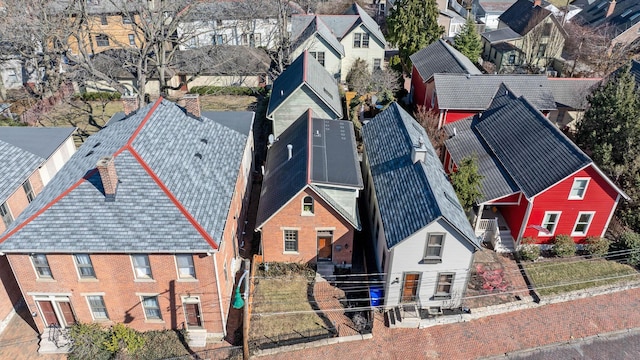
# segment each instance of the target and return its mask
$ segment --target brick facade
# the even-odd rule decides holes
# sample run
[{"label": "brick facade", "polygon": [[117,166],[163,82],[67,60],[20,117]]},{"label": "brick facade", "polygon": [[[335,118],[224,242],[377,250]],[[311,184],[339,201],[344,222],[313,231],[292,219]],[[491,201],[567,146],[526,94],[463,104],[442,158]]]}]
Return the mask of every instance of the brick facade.
[{"label": "brick facade", "polygon": [[[332,262],[337,265],[351,266],[352,259],[354,228],[339,214],[313,191],[307,188],[291,200],[262,226],[262,241],[264,261],[269,262],[291,262],[316,263],[318,251],[317,238],[317,231],[328,230],[333,230],[332,255]],[[298,253],[284,251],[284,229],[298,230]],[[302,201],[305,196],[311,196],[314,200],[314,215],[302,215]]]}]

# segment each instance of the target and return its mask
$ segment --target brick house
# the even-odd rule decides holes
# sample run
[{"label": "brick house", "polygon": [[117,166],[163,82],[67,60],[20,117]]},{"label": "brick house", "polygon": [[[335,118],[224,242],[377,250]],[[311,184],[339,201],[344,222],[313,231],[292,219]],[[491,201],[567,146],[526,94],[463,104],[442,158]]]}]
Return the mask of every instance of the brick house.
[{"label": "brick house", "polygon": [[221,338],[225,335],[226,323],[238,262],[237,237],[244,229],[253,159],[252,112],[201,112],[197,95],[185,99],[186,110],[162,98],[134,112],[128,110],[138,108],[133,98],[124,99],[126,115],[116,114],[104,129],[87,139],[64,168],[0,238],[0,249],[11,265],[28,307],[34,315],[38,331],[43,334],[40,351],[45,353],[49,347],[46,334],[48,326],[63,329],[76,322],[108,324],[123,323],[138,330],[187,329],[191,346],[204,346],[207,338]]},{"label": "brick house", "polygon": [[[22,127],[0,127],[0,184],[0,234],[4,232],[31,202],[39,195],[43,188],[71,157],[76,149],[72,138],[75,128],[44,128]],[[12,310],[21,298],[19,289],[6,257],[0,257],[0,278],[3,285],[0,289],[0,319],[4,319],[8,316],[13,314]]]},{"label": "brick house", "polygon": [[522,96],[518,97],[503,84],[497,91],[489,108],[484,113],[444,126],[449,137],[445,142],[444,165],[448,172],[454,171],[457,163],[469,156],[476,156],[479,173],[483,176],[481,183],[481,197],[477,202],[477,215],[474,224],[478,235],[491,236],[490,241],[498,243],[496,248],[511,251],[523,237],[531,237],[541,244],[551,243],[556,235],[563,234],[570,235],[576,243],[582,243],[587,237],[604,235],[620,198],[629,199],[595,164],[591,159]]},{"label": "brick house", "polygon": [[357,198],[363,185],[357,156],[353,126],[349,121],[321,119],[310,109],[281,134],[268,150],[263,183],[256,224],[262,235],[262,251],[265,262],[295,262],[328,264],[332,273],[334,266],[351,267],[354,231],[361,229],[358,215]]}]

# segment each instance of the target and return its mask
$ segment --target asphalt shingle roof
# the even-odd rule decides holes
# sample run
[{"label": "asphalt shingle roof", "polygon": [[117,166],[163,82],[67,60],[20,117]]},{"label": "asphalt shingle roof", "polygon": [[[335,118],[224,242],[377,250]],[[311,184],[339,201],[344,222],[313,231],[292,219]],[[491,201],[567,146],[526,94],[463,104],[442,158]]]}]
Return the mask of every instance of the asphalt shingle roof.
[{"label": "asphalt shingle roof", "polygon": [[[308,110],[280,135],[278,139],[268,150],[267,158],[256,224],[258,228],[308,185],[358,229],[359,227],[358,217],[344,209],[317,185],[330,185],[358,189],[362,189],[363,183],[356,151],[355,140],[352,124],[348,121],[324,119],[317,118],[313,111]],[[292,145],[292,158],[288,157],[288,145]]]},{"label": "asphalt shingle roof", "polygon": [[[1,239],[0,250],[11,252],[200,252],[209,251],[220,243],[243,154],[248,140],[249,130],[238,131],[207,117],[195,118],[186,114],[182,108],[166,100],[159,100],[154,104],[150,104],[131,116],[109,122],[108,126],[90,137],[40,194],[9,228]],[[99,174],[95,170],[96,163],[101,157],[113,155],[119,181],[114,202],[106,202]],[[250,130],[253,120],[253,113],[218,113],[221,118],[234,117]]]},{"label": "asphalt shingle roof", "polygon": [[505,75],[485,74],[475,75],[453,74],[434,74],[434,82],[437,93],[438,105],[439,109],[460,109],[483,110],[489,107],[497,90],[502,84],[506,84],[516,96],[523,96],[539,111],[556,109],[556,103],[550,86],[550,82],[545,75]]},{"label": "asphalt shingle roof", "polygon": [[590,5],[585,7],[582,11],[575,16],[577,22],[592,28],[598,28],[603,26],[607,26],[607,32],[612,38],[616,37],[640,21],[640,3],[636,0],[617,0],[615,6],[613,13],[607,17],[606,15],[608,11],[610,2],[609,0],[597,0]]},{"label": "asphalt shingle roof", "polygon": [[478,74],[482,73],[469,59],[442,40],[439,40],[411,55],[410,59],[425,83],[433,74],[438,73]]},{"label": "asphalt shingle roof", "polygon": [[333,110],[338,118],[342,118],[342,107],[337,83],[334,79],[319,62],[305,51],[274,81],[271,95],[267,109],[267,118],[290,96],[302,86],[306,85],[329,107]]},{"label": "asphalt shingle roof", "polygon": [[75,128],[45,128],[23,127],[0,127],[0,172],[0,204],[5,201],[51,156],[75,130]]},{"label": "asphalt shingle roof", "polygon": [[517,33],[524,36],[549,16],[552,15],[551,11],[539,6],[533,6],[533,3],[529,0],[518,0],[501,15],[500,15],[499,20],[504,23],[510,28]]},{"label": "asphalt shingle roof", "polygon": [[291,48],[294,49],[298,47],[310,37],[317,33],[320,37],[342,57],[346,54],[343,46],[335,35],[325,22],[318,16],[314,15],[300,15],[298,16],[292,16],[292,44]]},{"label": "asphalt shingle roof", "polygon": [[[374,117],[369,123],[363,126],[363,141],[372,176],[388,248],[391,248],[420,229],[441,217],[445,219],[472,243],[476,244],[476,238],[456,195],[433,148],[429,143],[427,134],[417,122],[395,102],[389,108]],[[425,162],[418,161],[413,163],[411,154],[412,148],[418,146],[421,138],[425,141],[426,153]]]},{"label": "asphalt shingle roof", "polygon": [[574,109],[586,109],[588,104],[587,97],[600,83],[603,80],[600,78],[549,78],[549,86],[553,94],[553,98],[555,99],[557,106],[568,107]]},{"label": "asphalt shingle roof", "polygon": [[522,36],[508,27],[496,30],[482,33],[481,36],[487,40],[488,42],[492,44],[500,42],[518,39],[522,37]]}]

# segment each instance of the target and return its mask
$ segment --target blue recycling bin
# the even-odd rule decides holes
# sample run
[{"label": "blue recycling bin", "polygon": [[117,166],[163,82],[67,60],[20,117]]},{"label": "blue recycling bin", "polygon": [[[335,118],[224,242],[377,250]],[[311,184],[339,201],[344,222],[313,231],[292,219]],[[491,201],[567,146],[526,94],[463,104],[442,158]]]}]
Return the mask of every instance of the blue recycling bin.
[{"label": "blue recycling bin", "polygon": [[381,305],[384,294],[383,288],[379,287],[371,287],[370,286],[369,291],[371,306],[379,306]]}]

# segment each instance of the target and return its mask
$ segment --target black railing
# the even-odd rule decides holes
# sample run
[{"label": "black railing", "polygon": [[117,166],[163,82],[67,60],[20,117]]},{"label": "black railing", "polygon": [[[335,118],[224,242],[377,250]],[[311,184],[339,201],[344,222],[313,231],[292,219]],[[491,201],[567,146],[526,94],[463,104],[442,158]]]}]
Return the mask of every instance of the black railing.
[{"label": "black railing", "polygon": [[62,328],[57,324],[50,324],[48,327],[48,341],[53,343],[59,348],[69,345],[69,340],[67,334],[67,330]]},{"label": "black railing", "polygon": [[318,329],[301,331],[296,331],[293,333],[285,334],[281,334],[271,337],[265,336],[250,340],[250,347],[252,351],[269,349],[273,348],[311,342],[336,337],[338,336],[338,329],[334,328],[322,328]]}]

